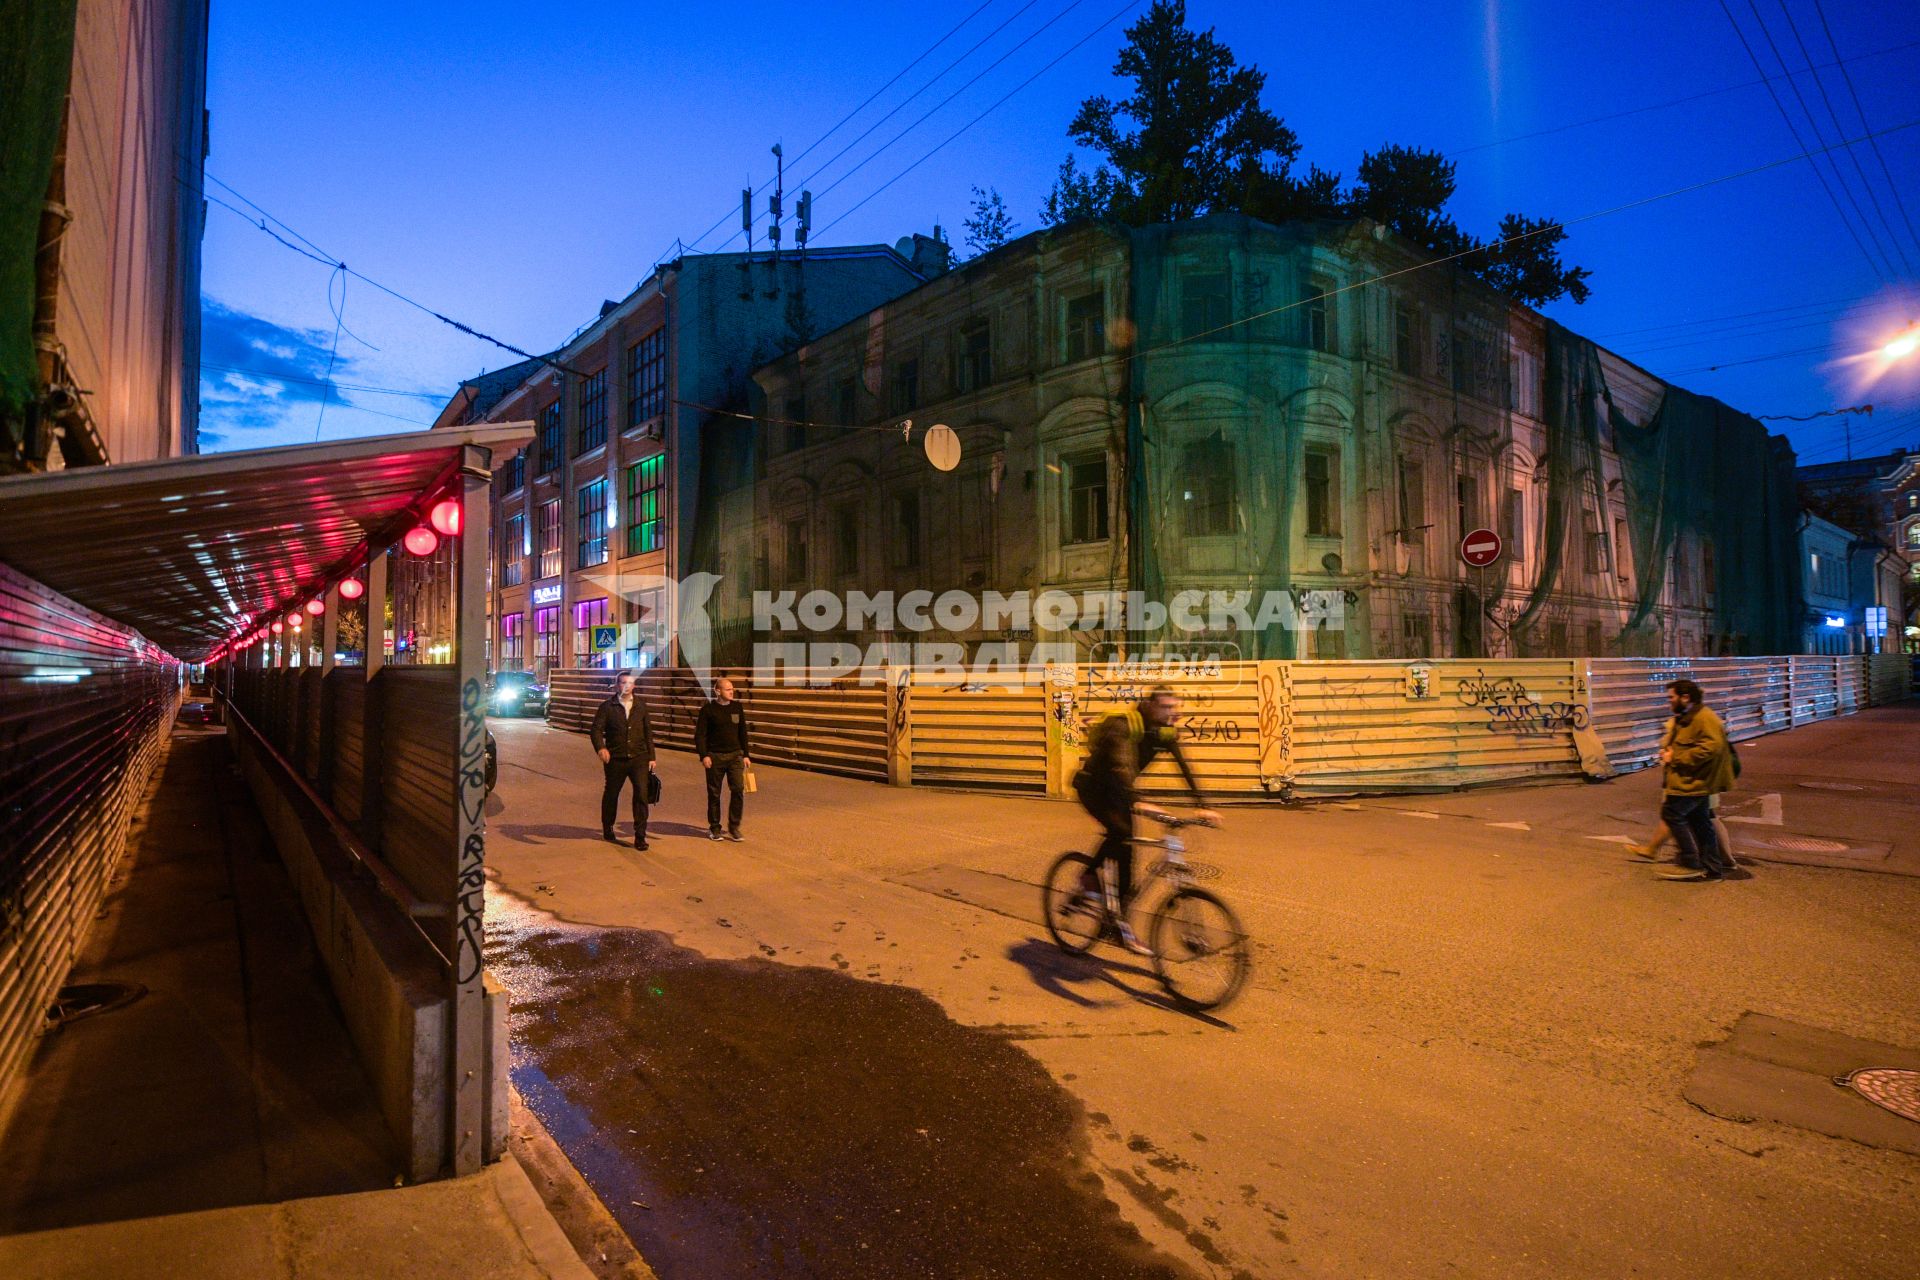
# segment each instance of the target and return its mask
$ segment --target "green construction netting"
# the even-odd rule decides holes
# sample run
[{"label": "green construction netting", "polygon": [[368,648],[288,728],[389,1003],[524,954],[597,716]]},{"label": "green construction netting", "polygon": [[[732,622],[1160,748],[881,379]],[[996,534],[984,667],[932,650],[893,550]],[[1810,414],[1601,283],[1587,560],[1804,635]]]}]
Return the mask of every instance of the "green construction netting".
[{"label": "green construction netting", "polygon": [[76,3],[53,0],[0,0],[0,422],[13,431],[36,392],[37,368],[32,332],[41,214],[58,141],[71,72]]}]

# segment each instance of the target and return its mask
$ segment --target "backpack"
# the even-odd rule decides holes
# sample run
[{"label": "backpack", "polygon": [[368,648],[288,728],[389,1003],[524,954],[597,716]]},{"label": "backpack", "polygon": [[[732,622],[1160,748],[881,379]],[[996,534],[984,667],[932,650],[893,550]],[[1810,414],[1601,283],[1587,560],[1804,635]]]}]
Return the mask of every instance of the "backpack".
[{"label": "backpack", "polygon": [[1731,740],[1728,740],[1728,748],[1731,759],[1732,774],[1736,780],[1740,777],[1742,770],[1742,763],[1737,749]]}]

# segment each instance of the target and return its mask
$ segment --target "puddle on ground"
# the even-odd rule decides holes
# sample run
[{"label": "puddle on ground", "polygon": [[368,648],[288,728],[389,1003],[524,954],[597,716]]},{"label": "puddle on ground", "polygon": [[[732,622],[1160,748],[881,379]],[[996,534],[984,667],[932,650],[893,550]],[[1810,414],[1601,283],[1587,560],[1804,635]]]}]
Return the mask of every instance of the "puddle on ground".
[{"label": "puddle on ground", "polygon": [[489,893],[489,965],[512,992],[513,1079],[525,1099],[628,1232],[662,1280],[722,1277],[1018,1278],[1073,1275],[1190,1280],[1190,1269],[1147,1246],[1110,1200],[1085,1159],[1089,1144],[1080,1107],[1027,1053],[996,1035],[955,1023],[931,999],[907,989],[765,960],[715,961],[675,945],[662,933],[569,925],[499,893]]}]

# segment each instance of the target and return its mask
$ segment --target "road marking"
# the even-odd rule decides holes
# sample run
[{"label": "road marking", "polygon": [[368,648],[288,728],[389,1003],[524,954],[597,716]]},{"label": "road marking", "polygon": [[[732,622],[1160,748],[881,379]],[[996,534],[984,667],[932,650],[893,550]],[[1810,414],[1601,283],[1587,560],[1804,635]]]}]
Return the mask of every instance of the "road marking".
[{"label": "road marking", "polygon": [[1783,799],[1781,793],[1765,793],[1758,797],[1761,811],[1760,816],[1742,815],[1722,815],[1722,821],[1779,826],[1783,824]]},{"label": "road marking", "polygon": [[1527,822],[1521,821],[1511,822],[1491,822],[1484,824],[1491,828],[1505,829],[1521,831],[1530,831],[1531,827]]},{"label": "road marking", "polygon": [[1624,835],[1596,835],[1587,838],[1604,842],[1628,845],[1638,845],[1639,841],[1633,837]]},{"label": "road marking", "polygon": [[1437,820],[1442,815],[1436,811],[1402,810],[1394,810],[1405,816]]}]

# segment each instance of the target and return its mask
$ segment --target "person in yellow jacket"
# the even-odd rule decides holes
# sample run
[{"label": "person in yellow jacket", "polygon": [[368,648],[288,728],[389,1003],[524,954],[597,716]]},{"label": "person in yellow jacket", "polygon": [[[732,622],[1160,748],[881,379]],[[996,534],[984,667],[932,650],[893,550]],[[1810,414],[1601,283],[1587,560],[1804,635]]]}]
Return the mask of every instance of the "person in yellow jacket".
[{"label": "person in yellow jacket", "polygon": [[1704,706],[1702,688],[1693,680],[1681,679],[1667,685],[1672,715],[1665,728],[1659,758],[1663,771],[1662,819],[1672,834],[1679,852],[1675,864],[1658,872],[1661,878],[1684,881],[1723,880],[1736,869],[1728,851],[1722,848],[1715,832],[1711,797],[1729,790],[1735,781],[1735,758],[1723,723],[1714,711]]}]

